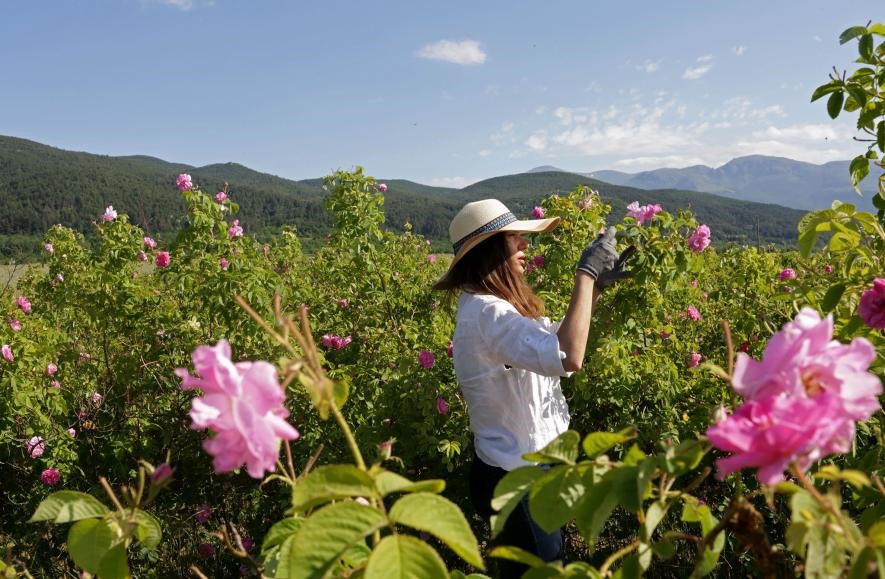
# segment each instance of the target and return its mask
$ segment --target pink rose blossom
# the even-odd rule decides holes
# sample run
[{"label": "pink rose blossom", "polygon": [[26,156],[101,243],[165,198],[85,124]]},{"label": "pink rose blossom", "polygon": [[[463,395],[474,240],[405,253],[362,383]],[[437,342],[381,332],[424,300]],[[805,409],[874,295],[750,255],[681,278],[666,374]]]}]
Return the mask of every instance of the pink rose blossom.
[{"label": "pink rose blossom", "polygon": [[641,226],[646,221],[651,221],[657,213],[662,211],[662,207],[658,204],[639,206],[638,201],[635,201],[627,206],[627,216],[635,218],[637,222],[637,224]]},{"label": "pink rose blossom", "polygon": [[796,271],[791,268],[785,268],[780,272],[779,277],[781,281],[785,281],[791,279],[795,279],[797,276]]},{"label": "pink rose blossom", "polygon": [[191,376],[185,368],[176,369],[176,373],[182,380],[182,388],[186,390],[200,388],[204,395],[193,399],[190,415],[195,429],[212,429],[217,435],[203,443],[204,449],[214,457],[213,466],[217,473],[230,472],[245,463],[249,474],[254,478],[262,478],[265,473],[274,471],[281,440],[295,440],[301,435],[285,420],[290,412],[284,407],[285,393],[278,382],[276,367],[264,361],[232,363],[231,348],[227,341],[221,339],[216,346],[198,346],[191,355],[197,376]]},{"label": "pink rose blossom", "polygon": [[709,246],[711,233],[710,229],[707,225],[703,224],[697,227],[694,232],[689,237],[687,241],[690,250],[694,252],[701,252]]},{"label": "pink rose blossom", "polygon": [[161,485],[167,483],[171,477],[174,469],[167,463],[163,463],[154,469],[154,471],[151,476],[151,483],[154,485]]},{"label": "pink rose blossom", "polygon": [[143,238],[143,242],[145,246],[151,249],[153,249],[157,247],[157,243],[156,242],[153,238],[146,236]]},{"label": "pink rose blossom", "polygon": [[341,298],[343,299],[338,300],[338,306],[343,309],[347,308],[349,304],[349,300],[345,298]]},{"label": "pink rose blossom", "polygon": [[388,187],[385,183],[381,183],[377,185],[377,189],[382,193],[386,193],[388,191]]},{"label": "pink rose blossom", "polygon": [[51,243],[45,243],[43,247],[46,252],[51,254],[54,253],[54,245]]},{"label": "pink rose blossom", "polygon": [[432,368],[435,362],[435,357],[433,353],[425,349],[422,349],[418,356],[418,361],[421,366],[428,370]]},{"label": "pink rose blossom", "polygon": [[76,438],[77,432],[73,427],[69,428],[68,428],[66,432],[68,433],[71,438]]},{"label": "pink rose blossom", "polygon": [[445,415],[449,413],[449,406],[445,399],[441,397],[437,397],[436,406],[438,413]]},{"label": "pink rose blossom", "polygon": [[228,235],[229,239],[232,239],[242,237],[244,233],[243,229],[240,225],[238,219],[235,219],[232,224],[228,230]]},{"label": "pink rose blossom", "polygon": [[147,261],[148,258],[145,252],[140,250],[137,254],[137,259],[142,262]]},{"label": "pink rose blossom", "polygon": [[91,397],[91,401],[95,404],[99,404],[102,401],[103,397],[100,393],[96,392],[94,392]]},{"label": "pink rose blossom", "polygon": [[352,336],[341,337],[333,334],[326,334],[322,336],[322,342],[325,347],[332,349],[341,349],[352,343]]},{"label": "pink rose blossom", "polygon": [[16,319],[13,319],[9,320],[9,325],[12,331],[16,332],[21,331],[22,327],[21,323],[17,320]]},{"label": "pink rose blossom", "polygon": [[433,262],[434,264],[437,260],[437,256],[434,254],[429,254],[427,257],[427,261],[432,264]]},{"label": "pink rose blossom", "polygon": [[0,352],[2,352],[2,356],[8,361],[10,362],[14,361],[15,357],[9,344],[3,344],[0,348]]},{"label": "pink rose blossom", "polygon": [[535,219],[543,219],[545,215],[545,211],[543,207],[535,206],[531,212],[531,216]]},{"label": "pink rose blossom", "polygon": [[53,388],[60,389],[61,387],[61,385],[59,381],[57,380],[52,380],[50,383],[50,384]]},{"label": "pink rose blossom", "polygon": [[45,441],[42,437],[38,436],[33,436],[27,443],[27,452],[31,458],[37,458],[43,455],[45,451],[46,447]]},{"label": "pink rose blossom", "polygon": [[53,376],[58,370],[58,366],[54,363],[48,363],[46,371],[48,376]]},{"label": "pink rose blossom", "polygon": [[454,342],[450,341],[447,347],[446,353],[448,358],[453,358],[453,343]]},{"label": "pink rose blossom", "polygon": [[219,265],[222,270],[227,270],[229,267],[230,263],[226,258],[222,257],[219,260]]},{"label": "pink rose blossom", "polygon": [[545,264],[545,257],[542,255],[537,255],[533,257],[533,262],[532,262],[536,269],[537,268],[542,268]]},{"label": "pink rose blossom", "polygon": [[190,174],[182,173],[177,177],[176,182],[176,187],[182,191],[191,189],[193,187],[192,178]]},{"label": "pink rose blossom", "polygon": [[692,281],[691,279],[690,286],[693,288],[697,288],[698,286],[698,281],[695,279],[693,279]]},{"label": "pink rose blossom", "polygon": [[587,196],[582,199],[578,201],[577,205],[579,209],[584,210],[588,210],[592,208],[593,204],[593,200],[591,196]]},{"label": "pink rose blossom", "polygon": [[105,211],[101,218],[103,222],[110,222],[116,219],[118,215],[118,213],[112,206],[108,206]]},{"label": "pink rose blossom", "polygon": [[223,192],[218,192],[214,197],[215,201],[219,203],[223,203],[225,201],[229,198],[227,194],[226,193],[222,191]]},{"label": "pink rose blossom", "polygon": [[156,267],[162,269],[167,268],[170,264],[170,256],[169,252],[165,251],[157,252],[155,259],[155,263]]},{"label": "pink rose blossom", "polygon": [[702,359],[702,355],[696,352],[691,352],[689,363],[689,367],[697,367]]},{"label": "pink rose blossom", "polygon": [[825,264],[823,268],[824,273],[829,274],[833,272],[833,266],[829,264]]},{"label": "pink rose blossom", "polygon": [[197,512],[195,516],[196,520],[201,523],[205,523],[209,521],[212,517],[213,511],[210,505],[203,503],[198,508]]},{"label": "pink rose blossom", "polygon": [[693,321],[697,321],[701,319],[701,315],[695,306],[689,306],[686,311],[687,314]]},{"label": "pink rose blossom", "polygon": [[28,298],[24,296],[19,296],[16,300],[16,304],[23,312],[27,314],[31,313],[32,309],[32,305]]},{"label": "pink rose blossom", "polygon": [[876,278],[871,289],[866,290],[861,296],[858,310],[858,314],[865,324],[871,328],[880,330],[885,329],[885,278]]},{"label": "pink rose blossom", "polygon": [[55,279],[55,281],[59,283],[63,283],[64,282],[64,278],[62,273],[57,273],[54,279]]},{"label": "pink rose blossom", "polygon": [[49,468],[44,470],[41,474],[41,482],[49,486],[53,486],[58,485],[61,479],[59,471],[55,468]]}]

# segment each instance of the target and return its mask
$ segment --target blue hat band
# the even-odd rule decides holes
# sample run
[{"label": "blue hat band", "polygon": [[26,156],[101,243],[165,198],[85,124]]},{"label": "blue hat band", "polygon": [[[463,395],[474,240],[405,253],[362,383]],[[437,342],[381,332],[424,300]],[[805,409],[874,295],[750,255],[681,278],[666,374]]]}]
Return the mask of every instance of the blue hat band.
[{"label": "blue hat band", "polygon": [[457,242],[453,244],[453,251],[456,255],[460,249],[468,242],[472,239],[480,235],[497,230],[513,222],[518,220],[511,212],[507,212],[489,222],[465,236]]}]

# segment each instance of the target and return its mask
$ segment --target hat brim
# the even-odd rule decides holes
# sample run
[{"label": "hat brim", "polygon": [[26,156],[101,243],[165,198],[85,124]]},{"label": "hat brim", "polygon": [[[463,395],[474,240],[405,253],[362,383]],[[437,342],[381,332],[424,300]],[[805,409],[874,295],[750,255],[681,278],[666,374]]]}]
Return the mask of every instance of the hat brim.
[{"label": "hat brim", "polygon": [[465,243],[454,256],[450,264],[448,269],[441,279],[444,279],[452,270],[459,261],[477,245],[486,239],[501,232],[520,233],[545,233],[551,231],[559,225],[560,221],[560,217],[551,218],[532,220],[517,220],[498,229],[478,235]]}]

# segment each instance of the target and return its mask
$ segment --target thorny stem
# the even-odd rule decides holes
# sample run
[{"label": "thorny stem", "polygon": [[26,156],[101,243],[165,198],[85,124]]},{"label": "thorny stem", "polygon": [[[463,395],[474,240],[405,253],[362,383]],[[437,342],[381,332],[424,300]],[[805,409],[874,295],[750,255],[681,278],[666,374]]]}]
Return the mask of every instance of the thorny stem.
[{"label": "thorny stem", "polygon": [[602,566],[599,570],[600,574],[604,576],[608,576],[608,571],[611,566],[621,558],[627,555],[631,552],[637,549],[640,545],[640,541],[636,540],[620,549],[608,557]]},{"label": "thorny stem", "polygon": [[790,465],[790,470],[794,475],[801,485],[812,497],[820,505],[833,517],[838,520],[845,531],[844,535],[856,553],[862,547],[857,542],[850,530],[853,525],[850,521],[846,521],[844,513],[830,501],[827,497],[823,496],[805,474],[802,469],[794,463]]}]

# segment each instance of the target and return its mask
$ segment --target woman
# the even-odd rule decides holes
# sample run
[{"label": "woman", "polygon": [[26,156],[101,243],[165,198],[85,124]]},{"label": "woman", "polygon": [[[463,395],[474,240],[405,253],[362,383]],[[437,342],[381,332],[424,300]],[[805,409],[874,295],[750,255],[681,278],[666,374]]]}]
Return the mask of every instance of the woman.
[{"label": "woman", "polygon": [[[467,404],[476,450],[470,476],[471,499],[478,513],[486,519],[492,515],[491,501],[496,483],[509,471],[529,463],[521,456],[539,450],[569,428],[569,411],[560,387],[560,377],[581,369],[593,308],[603,287],[629,275],[620,268],[632,250],[625,251],[620,259],[615,250],[614,227],[601,235],[584,250],[578,265],[570,303],[562,321],[555,323],[542,316],[543,304],[525,281],[527,242],[523,234],[550,231],[558,225],[559,218],[519,221],[500,201],[489,199],[469,203],[454,217],[449,230],[455,256],[446,274],[435,284],[434,289],[460,292],[455,332],[453,338],[455,372]],[[526,498],[512,513],[496,542],[519,547],[551,562],[562,558],[562,530],[547,534],[530,517]],[[519,576],[525,568],[503,560],[498,566],[502,577]]]}]

